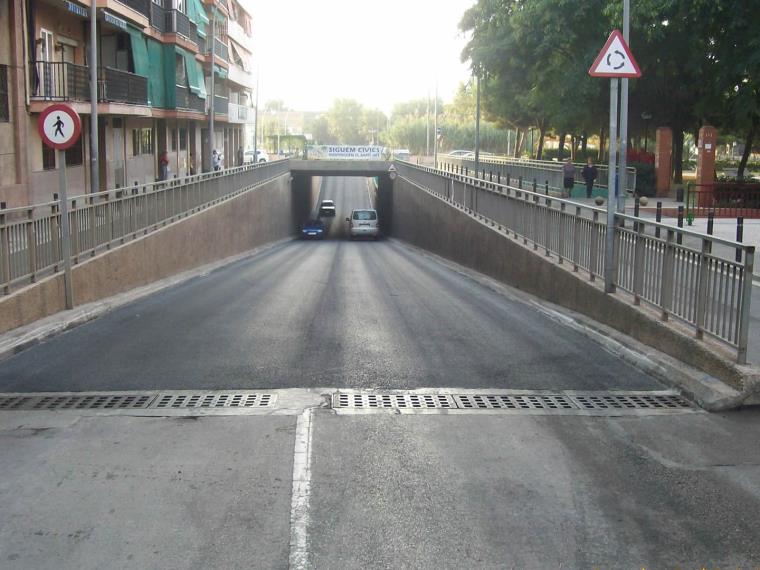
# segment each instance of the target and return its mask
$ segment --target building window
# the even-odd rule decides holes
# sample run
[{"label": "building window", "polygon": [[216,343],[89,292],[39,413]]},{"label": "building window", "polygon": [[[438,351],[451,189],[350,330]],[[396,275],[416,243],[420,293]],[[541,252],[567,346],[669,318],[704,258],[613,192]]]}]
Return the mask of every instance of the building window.
[{"label": "building window", "polygon": [[44,170],[54,170],[56,167],[56,153],[55,149],[49,147],[42,142],[42,162]]},{"label": "building window", "polygon": [[8,65],[0,65],[0,122],[9,122],[9,106],[8,75]]},{"label": "building window", "polygon": [[187,149],[187,129],[183,128],[182,127],[179,131],[179,140],[180,150],[184,151],[185,150]]},{"label": "building window", "polygon": [[175,63],[176,85],[179,86],[184,87],[187,85],[187,81],[185,65],[185,61],[184,57],[180,55],[175,55]]},{"label": "building window", "polygon": [[132,153],[134,157],[142,154],[153,154],[153,145],[152,128],[144,128],[142,129],[132,129]]},{"label": "building window", "polygon": [[177,140],[178,134],[177,129],[171,129],[171,148],[172,152],[176,152],[177,150]]},{"label": "building window", "polygon": [[84,137],[80,136],[75,144],[65,150],[66,164],[68,166],[78,166],[83,164],[83,146],[82,142]]}]

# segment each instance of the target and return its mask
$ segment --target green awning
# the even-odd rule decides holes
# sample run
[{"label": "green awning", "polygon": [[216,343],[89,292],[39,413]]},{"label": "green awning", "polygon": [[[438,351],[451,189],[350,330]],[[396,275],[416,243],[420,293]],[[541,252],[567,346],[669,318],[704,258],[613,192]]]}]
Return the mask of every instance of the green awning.
[{"label": "green awning", "polygon": [[146,43],[142,31],[130,25],[127,30],[130,36],[134,68],[135,73],[146,77],[150,77],[150,67]]},{"label": "green awning", "polygon": [[202,37],[206,37],[205,28],[209,21],[204,8],[200,0],[189,0],[187,3],[188,18],[196,24],[198,33]]},{"label": "green awning", "polygon": [[153,107],[166,107],[166,93],[163,60],[163,47],[161,43],[151,39],[147,39],[147,49],[149,65],[148,82],[149,80],[149,94],[150,102]]},{"label": "green awning", "polygon": [[177,52],[184,58],[187,77],[188,81],[188,85],[191,92],[199,96],[201,95],[201,89],[198,74],[198,69],[194,55],[186,50],[179,47],[176,47]]},{"label": "green awning", "polygon": [[196,72],[199,82],[199,90],[198,96],[203,99],[207,99],[207,92],[205,82],[205,78],[202,64],[195,59]]},{"label": "green awning", "polygon": [[217,76],[223,79],[226,79],[228,74],[227,75],[227,70],[215,64],[214,67],[215,72]]}]

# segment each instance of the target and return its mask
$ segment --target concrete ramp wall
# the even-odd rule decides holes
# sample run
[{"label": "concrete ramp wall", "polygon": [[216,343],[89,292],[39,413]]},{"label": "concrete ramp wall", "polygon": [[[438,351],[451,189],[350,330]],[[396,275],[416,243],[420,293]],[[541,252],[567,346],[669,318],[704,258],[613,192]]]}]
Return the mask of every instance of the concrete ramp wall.
[{"label": "concrete ramp wall", "polygon": [[[79,305],[102,299],[176,274],[209,263],[239,254],[262,245],[294,235],[301,213],[309,210],[319,188],[319,179],[310,179],[307,183],[291,188],[290,175],[285,174],[262,185],[183,218],[145,235],[140,236],[99,255],[82,261],[73,267],[73,284],[75,304]],[[59,273],[19,290],[0,300],[0,332],[4,332],[64,310],[63,276]]]},{"label": "concrete ramp wall", "polygon": [[[378,203],[384,206],[380,216],[392,215],[391,235],[541,298],[579,313],[617,330],[677,359],[741,389],[743,381],[734,363],[704,342],[698,341],[675,325],[662,322],[652,311],[632,305],[617,294],[605,295],[601,282],[591,283],[573,272],[570,264],[559,265],[556,261],[509,237],[503,232],[400,177],[393,183],[392,196],[382,198],[383,188],[379,189]],[[590,345],[590,351],[599,349]]]}]

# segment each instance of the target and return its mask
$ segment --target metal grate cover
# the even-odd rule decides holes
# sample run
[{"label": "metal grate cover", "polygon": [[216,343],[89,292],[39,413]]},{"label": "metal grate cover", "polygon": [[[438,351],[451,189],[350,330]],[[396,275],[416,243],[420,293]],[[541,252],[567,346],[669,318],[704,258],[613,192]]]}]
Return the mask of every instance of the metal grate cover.
[{"label": "metal grate cover", "polygon": [[42,395],[0,396],[0,410],[71,410],[94,409],[106,410],[121,409],[147,409],[156,395],[142,394],[82,394],[80,395]]},{"label": "metal grate cover", "polygon": [[434,409],[529,411],[533,410],[582,412],[587,411],[607,412],[645,410],[689,410],[693,409],[688,401],[676,394],[645,393],[600,393],[558,393],[554,394],[540,393],[505,394],[418,394],[338,393],[333,395],[333,407],[341,409]]},{"label": "metal grate cover", "polygon": [[427,409],[436,408],[440,409],[457,408],[451,395],[431,394],[374,394],[360,393],[348,394],[340,393],[333,396],[333,408],[359,408],[376,409],[380,408],[397,409]]},{"label": "metal grate cover", "polygon": [[458,408],[463,409],[540,409],[544,410],[549,409],[575,409],[576,407],[568,397],[563,395],[547,395],[543,394],[537,395],[528,394],[524,395],[458,395],[454,396]]},{"label": "metal grate cover", "polygon": [[166,393],[126,394],[104,393],[62,394],[28,394],[0,395],[0,410],[36,410],[45,411],[68,410],[104,410],[149,409],[230,408],[253,408],[272,407],[277,399],[274,394],[258,393],[204,393]]},{"label": "metal grate cover", "polygon": [[197,394],[161,394],[154,407],[158,409],[214,408],[237,408],[268,407],[274,404],[275,397],[271,394],[250,393],[246,394],[240,393],[218,394],[212,393],[199,393]]},{"label": "metal grate cover", "polygon": [[572,396],[579,408],[584,410],[637,409],[682,409],[691,407],[687,400],[677,395],[661,394],[617,394],[581,395],[577,394]]}]

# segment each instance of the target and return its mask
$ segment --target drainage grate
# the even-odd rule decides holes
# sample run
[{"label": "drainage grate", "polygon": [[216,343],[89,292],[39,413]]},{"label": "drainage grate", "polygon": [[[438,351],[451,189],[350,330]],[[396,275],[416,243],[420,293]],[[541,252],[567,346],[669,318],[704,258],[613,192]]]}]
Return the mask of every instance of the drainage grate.
[{"label": "drainage grate", "polygon": [[457,408],[451,395],[433,394],[348,394],[340,393],[333,396],[333,408],[358,408],[375,409],[379,408],[400,409],[406,408],[411,409],[425,409],[436,408],[440,409]]},{"label": "drainage grate", "polygon": [[691,408],[690,403],[678,395],[662,394],[595,394],[580,395],[576,394],[572,396],[578,407],[583,410],[640,409],[686,409]]},{"label": "drainage grate", "polygon": [[606,392],[580,394],[576,393],[558,393],[554,394],[540,393],[498,394],[424,394],[338,393],[333,396],[333,407],[355,409],[422,409],[499,410],[529,411],[533,410],[583,412],[588,411],[605,411],[612,412],[630,410],[689,410],[693,409],[689,402],[677,394],[645,393],[629,393],[619,394]]},{"label": "drainage grate", "polygon": [[563,395],[526,394],[524,395],[458,395],[454,396],[456,402],[459,408],[466,409],[573,409],[576,408],[568,397]]},{"label": "drainage grate", "polygon": [[275,403],[275,396],[271,394],[237,393],[220,394],[210,393],[202,393],[200,394],[161,394],[153,407],[160,409],[212,408],[235,408],[270,407]]},{"label": "drainage grate", "polygon": [[143,409],[148,407],[155,398],[155,395],[141,394],[78,394],[80,395],[0,396],[0,410],[70,410],[93,409],[109,410],[116,409]]}]

